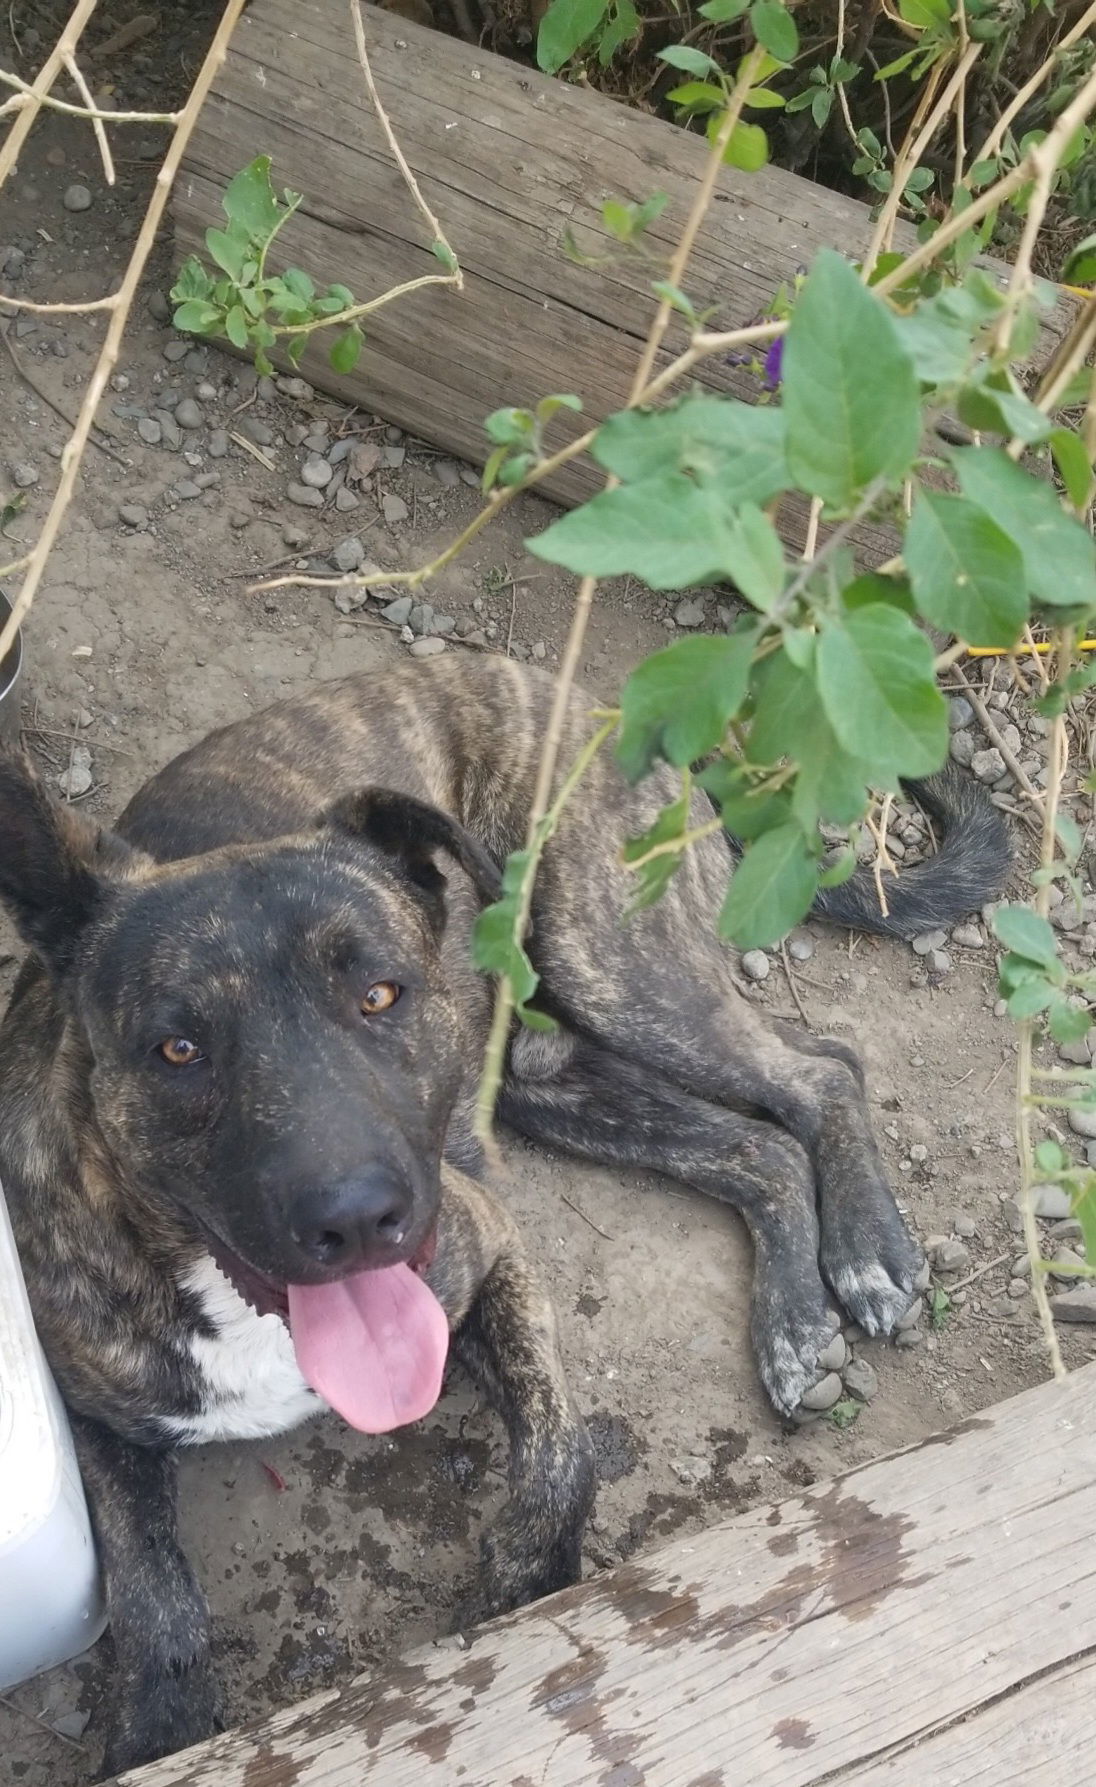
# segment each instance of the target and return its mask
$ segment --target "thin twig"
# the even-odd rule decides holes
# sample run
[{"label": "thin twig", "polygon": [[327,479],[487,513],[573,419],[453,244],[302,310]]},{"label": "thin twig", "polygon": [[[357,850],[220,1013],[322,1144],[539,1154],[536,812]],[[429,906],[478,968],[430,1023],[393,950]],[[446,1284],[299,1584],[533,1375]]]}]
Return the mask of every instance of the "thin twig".
[{"label": "thin twig", "polygon": [[[5,658],[40,586],[46,563],[74,490],[82,456],[93,427],[96,411],[118,358],[124,329],[144,268],[155,241],[167,201],[198,114],[226,54],[229,40],[246,0],[229,0],[174,132],[122,280],[112,301],[108,326],[73,432],[62,453],[61,475],[6,626],[0,630],[0,663]],[[0,170],[10,144],[10,136],[0,156]]]},{"label": "thin twig", "polygon": [[970,1273],[964,1278],[957,1281],[947,1288],[950,1296],[957,1291],[968,1287],[1005,1263],[1010,1259],[1014,1249],[1009,1249],[1002,1252]]},{"label": "thin twig", "polygon": [[22,1707],[6,1693],[0,1693],[0,1703],[11,1712],[29,1722],[45,1735],[68,1744],[82,1754],[86,1754],[86,1745],[49,1725],[44,1719]]},{"label": "thin twig", "polygon": [[786,941],[782,939],[780,943],[780,950],[783,969],[790,992],[802,1022],[809,1030],[811,1026],[811,1020],[800,996],[789,958]]},{"label": "thin twig", "polygon": [[114,165],[102,117],[96,111],[93,98],[74,55],[70,53],[65,56],[65,67],[78,90],[85,105],[100,152],[106,184],[112,188],[116,182]]},{"label": "thin twig", "polygon": [[978,718],[983,729],[993,745],[999,752],[1007,768],[1029,799],[1038,807],[1043,806],[1043,796],[1035,787],[1005,740],[982,699],[957,662],[952,668]]},{"label": "thin twig", "polygon": [[[12,97],[0,104],[0,116],[26,111],[33,116],[41,109],[53,110],[71,116],[88,120],[94,125],[98,137],[104,124],[176,124],[182,113],[114,112],[96,107],[72,53],[66,49],[62,51],[62,65],[80,91],[85,103],[79,105],[61,100],[50,93],[37,94],[36,89],[6,69],[0,69],[0,83],[14,89]],[[112,167],[108,150],[103,168]],[[113,171],[108,176],[108,184],[114,184]]]},{"label": "thin twig", "polygon": [[598,1234],[607,1241],[612,1242],[614,1238],[605,1231],[584,1211],[564,1193],[560,1192],[561,1201],[584,1221]]},{"label": "thin twig", "polygon": [[45,102],[55,81],[64,68],[66,56],[74,53],[83,31],[95,9],[98,0],[77,0],[75,7],[50,55],[44,63],[30,90],[30,96],[36,103],[22,106],[0,149],[0,188],[17,163],[21,150],[41,106]]},{"label": "thin twig", "polygon": [[[11,342],[7,328],[0,324],[0,336],[18,375],[38,397],[43,402],[71,429],[76,426],[76,419],[49,394],[22,362]],[[130,469],[130,462],[112,447],[99,439],[92,433],[89,437],[91,444],[126,469]],[[109,432],[101,421],[96,421],[95,428],[100,432]]]}]

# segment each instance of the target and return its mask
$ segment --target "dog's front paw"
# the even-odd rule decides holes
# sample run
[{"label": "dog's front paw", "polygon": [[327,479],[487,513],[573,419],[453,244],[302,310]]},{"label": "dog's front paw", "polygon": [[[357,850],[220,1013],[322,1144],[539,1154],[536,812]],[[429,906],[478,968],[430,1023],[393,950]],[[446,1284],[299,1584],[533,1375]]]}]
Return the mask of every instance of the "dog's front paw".
[{"label": "dog's front paw", "polygon": [[872,1222],[858,1225],[843,1221],[840,1214],[823,1223],[822,1264],[828,1283],[848,1314],[869,1336],[889,1336],[899,1327],[927,1282],[927,1267],[922,1250],[910,1234],[895,1206],[882,1210]]},{"label": "dog's front paw", "polygon": [[179,1673],[151,1668],[141,1672],[140,1679],[116,1686],[101,1774],[103,1780],[158,1760],[210,1738],[224,1729],[223,1710],[219,1686],[211,1664],[202,1660]]}]

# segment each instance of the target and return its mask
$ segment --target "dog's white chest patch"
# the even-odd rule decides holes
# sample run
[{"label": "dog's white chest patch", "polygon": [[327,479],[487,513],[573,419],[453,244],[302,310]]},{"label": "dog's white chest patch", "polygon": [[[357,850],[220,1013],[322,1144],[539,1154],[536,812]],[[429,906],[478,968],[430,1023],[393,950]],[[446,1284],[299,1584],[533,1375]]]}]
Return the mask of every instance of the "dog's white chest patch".
[{"label": "dog's white chest patch", "polygon": [[290,1333],[279,1315],[258,1315],[222,1274],[210,1256],[206,1256],[189,1268],[183,1280],[185,1288],[199,1297],[205,1315],[216,1335],[194,1335],[189,1348],[201,1380],[202,1408],[193,1416],[165,1418],[165,1425],[178,1444],[259,1438],[279,1433],[318,1413],[325,1405],[304,1380],[297,1365]]}]

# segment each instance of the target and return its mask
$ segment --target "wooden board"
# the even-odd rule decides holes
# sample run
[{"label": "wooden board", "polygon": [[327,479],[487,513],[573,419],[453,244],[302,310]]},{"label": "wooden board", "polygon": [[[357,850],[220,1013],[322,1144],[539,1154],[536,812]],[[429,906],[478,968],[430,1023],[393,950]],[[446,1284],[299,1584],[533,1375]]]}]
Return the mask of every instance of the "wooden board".
[{"label": "wooden board", "polygon": [[1088,1778],[1096,1722],[1096,1364],[1061,1383],[1047,1383],[922,1445],[855,1471],[777,1507],[764,1506],[469,1634],[465,1650],[449,1643],[421,1650],[382,1673],[124,1778],[133,1787],[419,1787],[427,1780],[479,1787],[898,1787],[1047,1787]]},{"label": "wooden board", "polygon": [[[314,383],[475,464],[486,457],[483,417],[500,405],[526,405],[551,392],[578,392],[587,406],[584,422],[564,415],[553,426],[553,446],[622,406],[653,311],[649,280],[661,274],[682,228],[707,152],[701,137],[367,6],[367,32],[377,84],[412,169],[454,244],[467,277],[463,294],[439,288],[413,293],[370,319],[367,350],[353,375],[335,375],[320,350],[310,350],[301,369]],[[201,248],[205,227],[223,222],[219,198],[232,175],[261,151],[273,155],[275,183],[305,193],[304,205],[280,237],[276,264],[301,264],[319,281],[341,280],[360,301],[439,267],[367,100],[346,8],[326,0],[255,0],[236,31],[226,65],[201,115],[176,191],[174,209],[179,254]],[[687,287],[698,308],[714,307],[713,328],[753,322],[824,243],[854,254],[867,246],[868,207],[772,166],[752,176],[725,169],[693,256]],[[668,195],[667,207],[648,235],[661,266],[579,267],[562,252],[563,233],[570,227],[585,252],[605,256],[613,247],[599,215],[606,197],[642,200],[658,189]],[[543,489],[565,503],[583,500],[604,476],[588,462],[565,468]],[[708,362],[697,374],[706,387],[756,399],[757,379],[725,360]],[[675,321],[661,365],[686,345],[685,326]],[[863,530],[874,557],[891,550],[884,534]],[[800,539],[802,507],[790,519],[789,538]]]}]

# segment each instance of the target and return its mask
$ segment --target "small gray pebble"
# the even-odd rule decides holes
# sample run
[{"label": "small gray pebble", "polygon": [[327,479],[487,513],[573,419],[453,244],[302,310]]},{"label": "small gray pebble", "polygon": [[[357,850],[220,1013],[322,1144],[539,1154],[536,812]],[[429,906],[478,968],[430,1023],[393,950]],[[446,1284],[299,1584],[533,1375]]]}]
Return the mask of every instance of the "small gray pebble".
[{"label": "small gray pebble", "polygon": [[239,431],[256,445],[265,446],[272,445],[274,438],[274,430],[258,417],[244,416],[239,419]]},{"label": "small gray pebble", "polygon": [[286,396],[296,401],[309,401],[314,395],[313,387],[305,380],[298,376],[283,376],[276,377],[276,389]]},{"label": "small gray pebble", "polygon": [[461,480],[460,468],[453,460],[442,458],[434,460],[433,469],[434,475],[438,482],[444,486],[452,488],[458,486]]},{"label": "small gray pebble", "polygon": [[704,603],[697,598],[689,598],[678,603],[673,612],[673,619],[678,627],[689,629],[701,626],[705,618]]},{"label": "small gray pebble", "polygon": [[267,374],[259,375],[257,383],[257,393],[260,399],[265,402],[269,401],[277,395],[277,386],[274,378]]},{"label": "small gray pebble", "polygon": [[58,784],[63,794],[70,799],[75,798],[88,792],[92,785],[91,753],[87,746],[77,745],[72,748],[69,766],[58,776]]},{"label": "small gray pebble", "polygon": [[162,356],[170,363],[175,363],[184,359],[188,351],[187,340],[175,338],[168,341],[162,349]]},{"label": "small gray pebble", "polygon": [[312,454],[326,454],[328,447],[328,433],[326,428],[323,424],[313,423],[305,434],[302,443]]},{"label": "small gray pebble", "polygon": [[1055,1241],[1080,1241],[1083,1237],[1083,1229],[1079,1220],[1073,1216],[1052,1222],[1050,1232]]},{"label": "small gray pebble", "polygon": [[958,1272],[969,1266],[970,1258],[969,1250],[963,1242],[946,1238],[934,1249],[934,1262],[938,1271],[950,1273]]},{"label": "small gray pebble", "polygon": [[340,485],[335,494],[335,509],[341,512],[349,512],[360,506],[358,497],[345,485]]},{"label": "small gray pebble", "polygon": [[28,462],[17,462],[12,469],[12,476],[14,484],[20,489],[29,489],[38,484],[40,476],[38,469],[32,464]]},{"label": "small gray pebble", "polygon": [[417,657],[425,657],[446,651],[445,640],[434,636],[414,639],[409,648],[410,654]]},{"label": "small gray pebble", "polygon": [[197,386],[196,397],[201,402],[206,403],[215,401],[217,397],[217,387],[208,381],[203,381]]},{"label": "small gray pebble", "polygon": [[825,1348],[818,1354],[818,1368],[827,1372],[833,1371],[840,1372],[845,1365],[848,1355],[848,1351],[844,1337],[839,1330]]},{"label": "small gray pebble", "polygon": [[202,490],[212,487],[220,482],[220,472],[211,470],[204,472],[196,473],[193,482]]},{"label": "small gray pebble", "polygon": [[1091,1064],[1091,1054],[1087,1037],[1080,1041],[1061,1044],[1058,1049],[1059,1057],[1069,1063],[1087,1067]]},{"label": "small gray pebble", "polygon": [[78,183],[74,183],[65,190],[62,201],[64,208],[71,212],[80,212],[88,210],[92,204],[92,195],[87,187]]},{"label": "small gray pebble", "polygon": [[1069,1127],[1077,1134],[1086,1138],[1096,1138],[1096,1109],[1080,1107],[1070,1108],[1068,1115]]},{"label": "small gray pebble", "polygon": [[323,498],[320,490],[292,481],[287,488],[287,496],[289,501],[300,507],[308,507],[319,508],[323,506]]},{"label": "small gray pebble", "polygon": [[282,531],[283,543],[293,551],[304,547],[308,544],[309,536],[307,530],[299,523],[290,521],[283,524]]},{"label": "small gray pebble", "polygon": [[1036,1216],[1048,1220],[1059,1221],[1070,1218],[1072,1207],[1068,1192],[1061,1186],[1054,1184],[1039,1184],[1032,1187],[1033,1204]]},{"label": "small gray pebble", "polygon": [[924,1307],[919,1296],[895,1323],[896,1333],[900,1334],[917,1327],[921,1320]]},{"label": "small gray pebble", "polygon": [[132,504],[122,504],[118,511],[120,521],[126,526],[137,529],[144,529],[149,523],[149,514],[147,509],[140,505]]},{"label": "small gray pebble", "polygon": [[957,1215],[953,1224],[956,1235],[961,1239],[971,1239],[977,1234],[977,1224],[972,1217],[965,1215]]},{"label": "small gray pebble", "polygon": [[970,766],[976,778],[986,783],[996,783],[1007,773],[1005,762],[999,751],[995,747],[991,749],[975,752],[971,760]]},{"label": "small gray pebble", "polygon": [[952,760],[964,767],[970,767],[976,749],[976,740],[972,731],[961,730],[952,734],[950,741],[949,750]]},{"label": "small gray pebble", "polygon": [[188,346],[183,363],[186,369],[197,376],[201,376],[206,372],[208,365],[208,356],[205,348],[192,345]]},{"label": "small gray pebble", "polygon": [[787,945],[789,955],[793,960],[801,963],[812,959],[815,952],[815,945],[813,940],[805,934],[792,935],[788,940]]},{"label": "small gray pebble", "polygon": [[80,1740],[90,1719],[90,1713],[73,1709],[60,1714],[51,1721],[50,1727],[55,1733],[72,1740]]},{"label": "small gray pebble", "polygon": [[931,1275],[929,1263],[926,1258],[921,1264],[913,1277],[914,1289],[919,1292],[924,1292],[929,1286]]},{"label": "small gray pebble", "polygon": [[137,431],[141,440],[150,445],[156,445],[160,443],[162,436],[162,431],[159,422],[149,416],[138,420]]},{"label": "small gray pebble", "polygon": [[913,1326],[896,1333],[895,1340],[896,1347],[910,1348],[922,1345],[924,1336],[919,1326]]},{"label": "small gray pebble", "polygon": [[415,635],[425,635],[433,632],[434,609],[429,603],[417,602],[412,606],[407,623]]},{"label": "small gray pebble", "polygon": [[388,493],[382,497],[382,510],[385,522],[391,524],[399,523],[407,519],[409,512],[407,504],[398,496]]},{"label": "small gray pebble", "polygon": [[172,313],[167,296],[161,291],[150,292],[147,302],[147,308],[153,319],[159,322],[165,322],[169,320]]},{"label": "small gray pebble", "polygon": [[533,658],[539,661],[543,661],[547,655],[547,647],[545,641],[536,641],[531,648]]},{"label": "small gray pebble", "polygon": [[338,464],[347,458],[355,443],[352,437],[347,437],[335,442],[327,453],[328,462],[333,466]]},{"label": "small gray pebble", "polygon": [[1015,1302],[1026,1296],[1029,1288],[1026,1279],[1022,1277],[1015,1277],[1009,1280],[1006,1295]]},{"label": "small gray pebble", "polygon": [[155,417],[160,423],[162,444],[170,450],[177,451],[181,449],[183,440],[182,432],[173,415],[164,410],[155,411]]},{"label": "small gray pebble", "polygon": [[383,450],[382,456],[383,464],[390,469],[398,469],[402,467],[406,458],[406,449],[402,446],[394,446],[386,445]]},{"label": "small gray pebble", "polygon": [[211,432],[208,438],[207,447],[210,456],[218,459],[226,456],[229,448],[229,436],[227,430],[217,429]]},{"label": "small gray pebble", "polygon": [[771,970],[771,963],[766,953],[759,949],[754,949],[745,952],[741,959],[742,970],[749,979],[760,982],[767,978]]},{"label": "small gray pebble", "polygon": [[931,973],[940,976],[944,976],[951,972],[953,965],[952,956],[944,949],[935,949],[930,951],[925,959]]},{"label": "small gray pebble", "polygon": [[320,491],[329,484],[333,475],[331,467],[325,459],[317,455],[307,459],[301,469],[300,482]]},{"label": "small gray pebble", "polygon": [[365,551],[361,540],[355,536],[348,536],[338,543],[332,552],[331,557],[334,568],[342,572],[351,572],[359,569],[365,557]]},{"label": "small gray pebble", "polygon": [[413,605],[413,599],[409,596],[402,596],[395,599],[381,610],[383,617],[393,623],[401,626],[406,624],[411,613]]},{"label": "small gray pebble", "polygon": [[435,612],[432,623],[432,632],[436,635],[447,635],[454,632],[456,623],[453,617]]},{"label": "small gray pebble", "polygon": [[972,924],[956,927],[951,934],[951,941],[961,947],[975,949],[983,949],[985,945],[985,940],[977,926]]},{"label": "small gray pebble", "polygon": [[1085,1282],[1070,1290],[1051,1295],[1049,1299],[1050,1308],[1056,1320],[1074,1323],[1096,1323],[1096,1283]]},{"label": "small gray pebble", "polygon": [[174,494],[179,500],[186,501],[193,500],[201,496],[201,488],[194,480],[182,479],[174,487]]},{"label": "small gray pebble", "polygon": [[485,648],[488,644],[487,635],[483,629],[475,628],[464,635],[466,643],[474,647]]},{"label": "small gray pebble", "polygon": [[5,248],[0,248],[0,274],[12,280],[18,279],[23,273],[26,260],[26,252],[17,246],[13,245]]},{"label": "small gray pebble", "polygon": [[400,443],[403,439],[403,431],[397,426],[393,424],[385,426],[384,435],[385,441],[389,444],[394,445]]},{"label": "small gray pebble", "polygon": [[697,1487],[711,1477],[713,1468],[712,1460],[708,1456],[696,1454],[675,1458],[670,1461],[670,1468],[681,1483],[687,1487]]},{"label": "small gray pebble", "polygon": [[823,1412],[833,1407],[842,1395],[842,1379],[834,1370],[826,1374],[820,1381],[805,1392],[801,1400],[802,1407],[812,1412]]},{"label": "small gray pebble", "polygon": [[963,696],[950,698],[947,703],[949,728],[954,732],[969,726],[972,722],[974,717],[974,710],[970,703]]},{"label": "small gray pebble", "polygon": [[200,406],[194,398],[183,398],[175,408],[175,419],[180,427],[189,430],[195,430],[202,427],[204,420]]},{"label": "small gray pebble", "polygon": [[941,928],[918,935],[912,940],[911,947],[918,956],[927,956],[931,951],[941,949],[947,940],[947,935]]},{"label": "small gray pebble", "polygon": [[847,1365],[844,1372],[845,1388],[857,1399],[866,1403],[872,1400],[878,1390],[878,1378],[874,1369],[867,1361],[853,1358]]},{"label": "small gray pebble", "polygon": [[481,476],[472,466],[462,466],[460,473],[460,477],[462,482],[467,485],[478,490],[481,484]]}]

